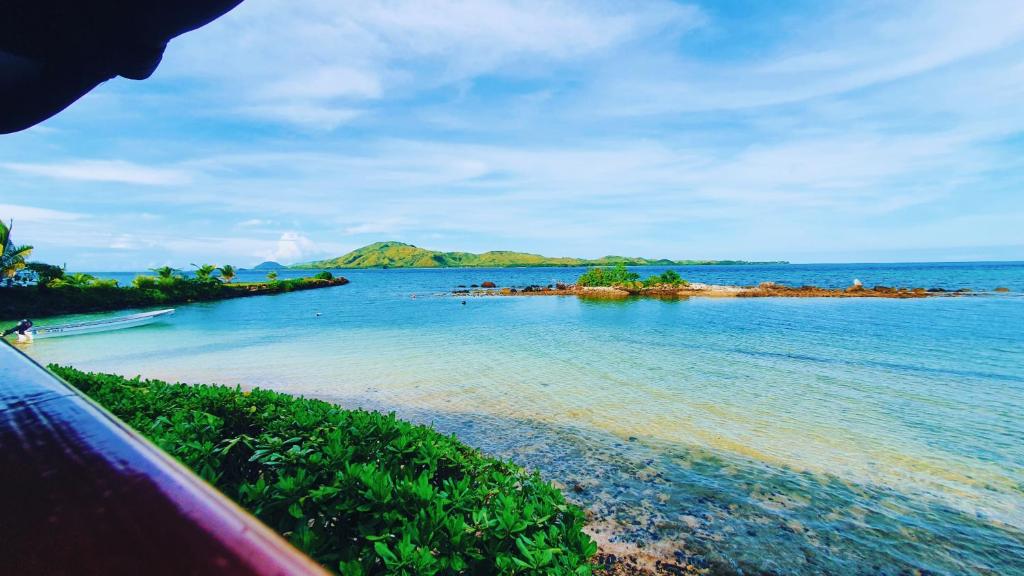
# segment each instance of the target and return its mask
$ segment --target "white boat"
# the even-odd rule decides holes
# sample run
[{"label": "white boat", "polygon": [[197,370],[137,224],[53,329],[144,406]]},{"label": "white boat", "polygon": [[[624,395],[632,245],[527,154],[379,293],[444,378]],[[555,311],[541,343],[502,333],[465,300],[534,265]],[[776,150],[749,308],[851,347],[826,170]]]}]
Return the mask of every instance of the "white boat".
[{"label": "white boat", "polygon": [[59,325],[33,327],[28,332],[32,338],[48,338],[68,336],[117,330],[146,325],[157,321],[167,316],[174,314],[175,309],[162,310],[135,314],[111,318]]}]

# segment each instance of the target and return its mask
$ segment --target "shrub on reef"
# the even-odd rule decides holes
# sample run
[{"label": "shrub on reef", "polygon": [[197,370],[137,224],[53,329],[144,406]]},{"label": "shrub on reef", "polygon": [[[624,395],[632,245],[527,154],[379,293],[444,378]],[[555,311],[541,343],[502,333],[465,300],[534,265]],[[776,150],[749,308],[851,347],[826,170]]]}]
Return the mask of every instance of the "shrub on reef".
[{"label": "shrub on reef", "polygon": [[260,390],[250,392],[223,386],[195,386],[86,373],[67,367],[49,367],[210,482],[322,564],[346,575],[531,574],[582,575],[591,573],[590,559],[597,547],[583,532],[583,511],[565,501],[561,493],[538,476],[507,462],[487,457],[450,436],[379,413],[344,409],[329,403]]},{"label": "shrub on reef", "polygon": [[610,268],[595,267],[590,269],[578,278],[577,285],[587,287],[612,286],[624,285],[628,282],[633,282],[639,280],[639,275],[629,271],[622,263]]},{"label": "shrub on reef", "polygon": [[678,273],[673,270],[669,270],[659,275],[653,275],[641,282],[638,274],[630,272],[622,263],[610,268],[592,268],[579,277],[576,285],[584,287],[618,287],[638,292],[641,288],[662,285],[685,286],[689,283],[682,279]]},{"label": "shrub on reef", "polygon": [[644,280],[644,285],[649,287],[652,286],[664,285],[679,286],[687,286],[689,283],[685,280],[674,270],[668,270],[660,275],[653,275]]},{"label": "shrub on reef", "polygon": [[333,280],[334,277],[332,273],[328,271],[322,271],[318,273],[313,277],[322,280]]}]

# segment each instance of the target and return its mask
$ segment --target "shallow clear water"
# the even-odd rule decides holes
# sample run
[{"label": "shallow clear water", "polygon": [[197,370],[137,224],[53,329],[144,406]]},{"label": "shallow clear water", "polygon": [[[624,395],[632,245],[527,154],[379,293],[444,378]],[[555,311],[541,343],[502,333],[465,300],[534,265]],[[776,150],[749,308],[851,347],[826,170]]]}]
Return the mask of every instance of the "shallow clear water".
[{"label": "shallow clear water", "polygon": [[491,453],[511,457],[570,487],[570,495],[599,514],[606,538],[635,542],[728,572],[895,574],[915,568],[942,574],[1024,574],[1024,296],[1024,263],[987,264],[831,265],[679,268],[689,280],[742,285],[768,281],[846,287],[855,277],[870,285],[989,289],[1007,285],[1011,294],[913,300],[859,299],[724,299],[589,301],[563,297],[457,298],[439,294],[488,279],[505,286],[575,279],[577,269],[343,271],[353,284],[337,288],[180,307],[171,322],[134,330],[35,342],[27,350],[40,361],[72,364],[79,368],[194,382],[236,383],[334,399],[344,404],[388,409],[453,433]]}]

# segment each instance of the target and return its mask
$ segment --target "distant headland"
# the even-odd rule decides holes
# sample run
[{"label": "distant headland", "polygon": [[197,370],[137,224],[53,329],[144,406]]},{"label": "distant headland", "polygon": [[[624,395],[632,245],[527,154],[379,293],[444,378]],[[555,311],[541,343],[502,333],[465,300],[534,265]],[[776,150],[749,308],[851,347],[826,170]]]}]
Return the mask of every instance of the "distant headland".
[{"label": "distant headland", "polygon": [[396,241],[374,243],[335,258],[293,265],[289,268],[304,269],[360,268],[399,268],[518,267],[568,267],[624,265],[631,266],[727,265],[768,264],[789,264],[785,261],[765,262],[751,262],[739,260],[686,260],[652,259],[637,257],[609,256],[596,259],[561,257],[553,258],[535,254],[506,251],[492,251],[479,254],[464,252],[445,252],[435,251]]}]

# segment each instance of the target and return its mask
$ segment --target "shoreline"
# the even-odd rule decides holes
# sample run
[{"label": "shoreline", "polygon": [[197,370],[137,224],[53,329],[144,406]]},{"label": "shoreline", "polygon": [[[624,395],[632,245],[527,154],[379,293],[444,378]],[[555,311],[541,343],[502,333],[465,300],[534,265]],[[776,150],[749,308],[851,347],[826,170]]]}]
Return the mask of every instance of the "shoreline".
[{"label": "shoreline", "polygon": [[219,283],[181,294],[161,292],[157,290],[115,286],[88,287],[84,289],[71,287],[41,289],[37,286],[0,288],[0,318],[17,318],[30,317],[42,319],[71,314],[83,314],[180,305],[198,302],[211,302],[249,297],[283,294],[289,292],[328,288],[347,285],[350,281],[342,276],[332,279],[302,278],[268,282],[229,284]]}]

